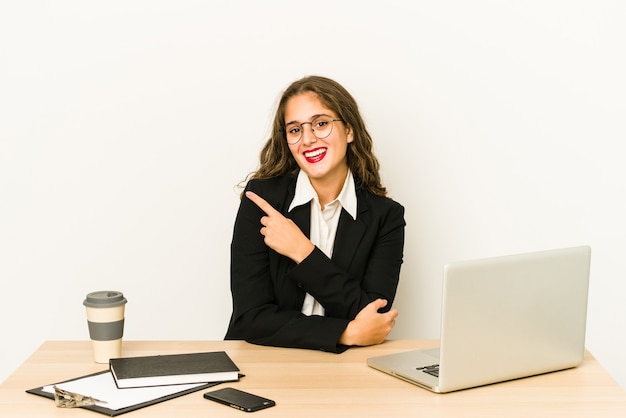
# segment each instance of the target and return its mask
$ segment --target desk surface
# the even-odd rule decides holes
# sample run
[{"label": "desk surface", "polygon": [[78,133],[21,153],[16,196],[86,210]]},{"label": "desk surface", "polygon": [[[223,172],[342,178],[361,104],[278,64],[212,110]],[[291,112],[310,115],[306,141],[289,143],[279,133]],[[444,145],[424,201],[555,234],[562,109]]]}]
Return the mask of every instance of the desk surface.
[{"label": "desk surface", "polygon": [[[626,394],[588,352],[581,367],[563,371],[446,394],[435,394],[370,368],[365,364],[368,357],[435,346],[437,341],[395,340],[376,346],[351,349],[340,355],[316,351],[257,346],[240,341],[175,342],[171,341],[124,341],[123,356],[133,356],[225,350],[246,376],[238,382],[224,384],[252,392],[275,400],[278,406],[254,413],[258,417],[416,417],[537,417],[546,416],[588,417],[626,417]],[[45,343],[0,386],[0,417],[96,417],[105,415],[78,409],[71,410],[56,408],[51,400],[25,393],[28,389],[103,370],[107,366],[93,363],[90,341],[50,341]],[[245,413],[203,399],[204,390],[122,415],[129,418],[150,417],[245,417]]]}]

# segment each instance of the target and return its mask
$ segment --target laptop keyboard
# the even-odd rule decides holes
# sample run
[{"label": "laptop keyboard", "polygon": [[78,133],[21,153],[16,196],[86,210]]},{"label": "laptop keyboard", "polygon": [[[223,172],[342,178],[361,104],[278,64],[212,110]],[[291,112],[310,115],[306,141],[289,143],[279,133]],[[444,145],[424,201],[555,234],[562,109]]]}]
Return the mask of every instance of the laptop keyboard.
[{"label": "laptop keyboard", "polygon": [[421,367],[417,367],[416,370],[429,374],[436,377],[439,377],[439,365],[437,365],[439,364]]}]

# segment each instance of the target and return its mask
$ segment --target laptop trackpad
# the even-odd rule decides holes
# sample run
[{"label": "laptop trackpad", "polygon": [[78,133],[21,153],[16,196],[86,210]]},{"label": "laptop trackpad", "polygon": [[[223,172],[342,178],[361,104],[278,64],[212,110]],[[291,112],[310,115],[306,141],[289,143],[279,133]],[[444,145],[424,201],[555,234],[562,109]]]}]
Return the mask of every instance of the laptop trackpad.
[{"label": "laptop trackpad", "polygon": [[439,361],[440,355],[440,351],[439,347],[435,348],[422,350],[419,350],[419,352],[427,356],[432,357],[435,362],[438,363]]}]

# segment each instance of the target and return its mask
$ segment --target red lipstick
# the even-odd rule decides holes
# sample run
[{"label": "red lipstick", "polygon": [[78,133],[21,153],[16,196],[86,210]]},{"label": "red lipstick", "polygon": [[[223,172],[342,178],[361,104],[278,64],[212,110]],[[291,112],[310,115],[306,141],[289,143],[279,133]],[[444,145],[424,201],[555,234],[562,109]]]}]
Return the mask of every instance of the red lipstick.
[{"label": "red lipstick", "polygon": [[325,156],[327,151],[327,147],[320,147],[309,150],[308,150],[303,153],[303,155],[307,161],[307,162],[312,163],[316,163],[322,160]]}]

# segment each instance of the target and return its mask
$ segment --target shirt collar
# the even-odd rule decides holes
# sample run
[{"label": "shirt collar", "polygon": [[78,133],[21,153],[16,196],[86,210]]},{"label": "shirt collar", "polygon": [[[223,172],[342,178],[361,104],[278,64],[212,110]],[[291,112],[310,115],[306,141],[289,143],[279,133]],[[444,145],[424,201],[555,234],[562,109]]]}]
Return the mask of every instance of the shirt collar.
[{"label": "shirt collar", "polygon": [[[296,182],[295,195],[289,207],[289,211],[298,206],[304,205],[312,200],[317,200],[318,197],[305,172],[300,169]],[[355,183],[351,171],[349,171],[341,191],[336,199],[355,221],[357,217],[357,200]]]}]

